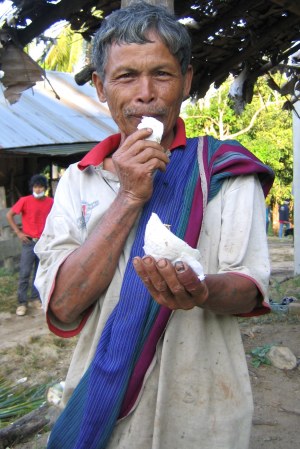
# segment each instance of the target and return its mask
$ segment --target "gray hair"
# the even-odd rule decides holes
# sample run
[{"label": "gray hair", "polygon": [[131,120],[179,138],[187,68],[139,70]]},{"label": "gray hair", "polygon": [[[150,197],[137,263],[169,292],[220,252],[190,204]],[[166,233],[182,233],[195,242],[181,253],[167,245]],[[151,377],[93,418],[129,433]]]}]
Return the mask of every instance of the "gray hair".
[{"label": "gray hair", "polygon": [[112,44],[133,44],[143,44],[151,42],[148,36],[150,31],[154,31],[169,50],[172,55],[176,57],[180,64],[182,73],[185,76],[191,57],[191,40],[187,30],[182,24],[177,21],[174,15],[169,12],[163,7],[151,5],[142,1],[130,5],[129,7],[117,10],[104,19],[99,30],[95,33],[93,44],[92,63],[101,79],[104,80],[105,76],[105,66],[107,61],[109,50]]}]

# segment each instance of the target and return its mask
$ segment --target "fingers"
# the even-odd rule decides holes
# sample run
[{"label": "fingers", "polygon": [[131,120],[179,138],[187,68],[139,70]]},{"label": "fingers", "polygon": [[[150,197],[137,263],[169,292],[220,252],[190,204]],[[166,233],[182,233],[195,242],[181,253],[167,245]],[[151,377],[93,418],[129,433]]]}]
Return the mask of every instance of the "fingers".
[{"label": "fingers", "polygon": [[[124,194],[143,204],[148,201],[152,194],[153,190],[153,175],[156,170],[165,171],[169,160],[162,147],[156,142],[140,140],[129,140],[133,136],[129,136],[118,150],[113,154],[112,159],[114,166],[120,182],[119,194]],[[133,141],[132,145],[128,144]]]},{"label": "fingers", "polygon": [[150,128],[144,128],[140,130],[137,130],[126,138],[119,147],[118,152],[123,153],[128,153],[135,144],[141,142],[146,142],[151,145],[153,142],[153,144],[158,142],[150,141],[146,141],[144,140],[152,134],[152,129]]},{"label": "fingers", "polygon": [[127,166],[134,164],[145,164],[149,162],[159,163],[161,165],[165,168],[169,162],[169,158],[163,148],[157,142],[139,141],[128,150],[126,153],[127,154],[115,152],[112,158],[115,165],[122,167],[122,165]]},{"label": "fingers", "polygon": [[208,296],[207,286],[199,280],[197,276],[191,268],[181,262],[177,263],[175,267],[166,259],[161,259],[156,262],[151,256],[145,256],[143,259],[139,258],[134,258],[133,263],[136,271],[154,299],[160,304],[168,307],[173,310],[178,309],[188,310],[196,306],[201,306],[206,300]]},{"label": "fingers", "polygon": [[176,274],[179,281],[184,287],[187,292],[194,298],[196,299],[196,306],[200,306],[204,304],[208,297],[208,290],[207,285],[203,281],[201,282],[196,273],[187,265],[180,261],[181,262],[176,262],[175,267]]},{"label": "fingers", "polygon": [[120,160],[127,160],[133,159],[139,163],[144,163],[151,159],[156,158],[162,160],[166,165],[169,161],[169,160],[165,150],[158,142],[152,141],[146,141],[145,138],[149,136],[152,132],[151,128],[146,128],[135,132],[128,137],[114,154],[112,159],[117,162]]},{"label": "fingers", "polygon": [[166,305],[166,297],[171,295],[167,283],[163,277],[159,273],[157,269],[155,260],[151,256],[147,256],[142,259],[138,257],[133,259],[134,268],[146,287],[153,298],[162,305]]},{"label": "fingers", "polygon": [[22,232],[20,232],[18,236],[18,237],[21,241],[23,243],[30,243],[30,240],[29,240],[27,235]]}]

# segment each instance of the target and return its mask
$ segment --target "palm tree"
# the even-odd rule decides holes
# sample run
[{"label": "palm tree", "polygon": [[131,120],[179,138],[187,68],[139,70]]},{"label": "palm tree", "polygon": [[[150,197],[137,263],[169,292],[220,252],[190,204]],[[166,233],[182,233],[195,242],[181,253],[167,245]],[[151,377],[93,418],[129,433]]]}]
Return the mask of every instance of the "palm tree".
[{"label": "palm tree", "polygon": [[82,66],[85,62],[87,48],[88,44],[84,40],[81,34],[73,31],[70,26],[66,26],[55,40],[55,45],[52,44],[43,61],[44,68],[48,70],[55,70],[63,72],[73,72],[78,69],[78,65]]}]

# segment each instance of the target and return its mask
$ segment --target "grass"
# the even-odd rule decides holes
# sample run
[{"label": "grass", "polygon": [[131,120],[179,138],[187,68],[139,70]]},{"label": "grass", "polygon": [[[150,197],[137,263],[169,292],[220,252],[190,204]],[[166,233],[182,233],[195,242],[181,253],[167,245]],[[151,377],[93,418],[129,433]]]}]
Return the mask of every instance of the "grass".
[{"label": "grass", "polygon": [[275,302],[279,302],[283,297],[288,296],[294,296],[298,298],[300,301],[300,275],[289,278],[288,278],[282,282],[280,282],[275,278],[271,278],[270,292],[270,296]]},{"label": "grass", "polygon": [[[300,275],[284,280],[283,282],[279,282],[274,278],[272,278],[270,288],[269,290],[270,296],[274,302],[280,303],[283,298],[288,296],[292,296],[297,298],[300,303]],[[252,324],[263,324],[282,323],[291,324],[300,323],[300,315],[280,312],[271,312],[271,313],[256,317],[248,318],[239,318],[239,321],[242,326],[248,326]]]},{"label": "grass", "polygon": [[[6,426],[16,419],[40,406],[46,399],[46,390],[52,385],[65,379],[67,371],[77,339],[62,339],[50,333],[43,335],[35,335],[25,342],[20,336],[20,341],[16,346],[0,349],[0,428]],[[17,304],[18,273],[10,274],[0,267],[0,313],[5,315],[12,314],[9,320],[20,319],[14,315]],[[17,383],[22,380],[21,384]]]},{"label": "grass", "polygon": [[41,406],[45,401],[45,395],[48,385],[44,385],[32,387],[29,387],[22,384],[14,384],[7,381],[6,379],[0,378],[0,428],[6,427],[8,425],[13,421]]},{"label": "grass", "polygon": [[17,302],[17,293],[18,273],[13,274],[9,273],[4,269],[0,267],[0,311],[2,312],[15,313]]},{"label": "grass", "polygon": [[28,343],[20,343],[15,346],[0,350],[1,365],[0,366],[0,377],[16,382],[21,378],[26,377],[30,386],[40,383],[55,383],[64,380],[70,359],[76,343],[76,339],[62,340],[50,334],[37,337],[31,338]]}]

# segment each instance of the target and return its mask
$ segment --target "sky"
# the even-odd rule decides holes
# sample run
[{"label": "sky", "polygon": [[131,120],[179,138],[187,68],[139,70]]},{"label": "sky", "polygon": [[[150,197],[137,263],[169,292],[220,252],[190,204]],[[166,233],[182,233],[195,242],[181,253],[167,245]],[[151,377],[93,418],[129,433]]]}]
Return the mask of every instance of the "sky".
[{"label": "sky", "polygon": [[0,3],[0,26],[4,20],[6,20],[7,16],[8,18],[12,10],[12,2],[7,0],[6,0]]}]

